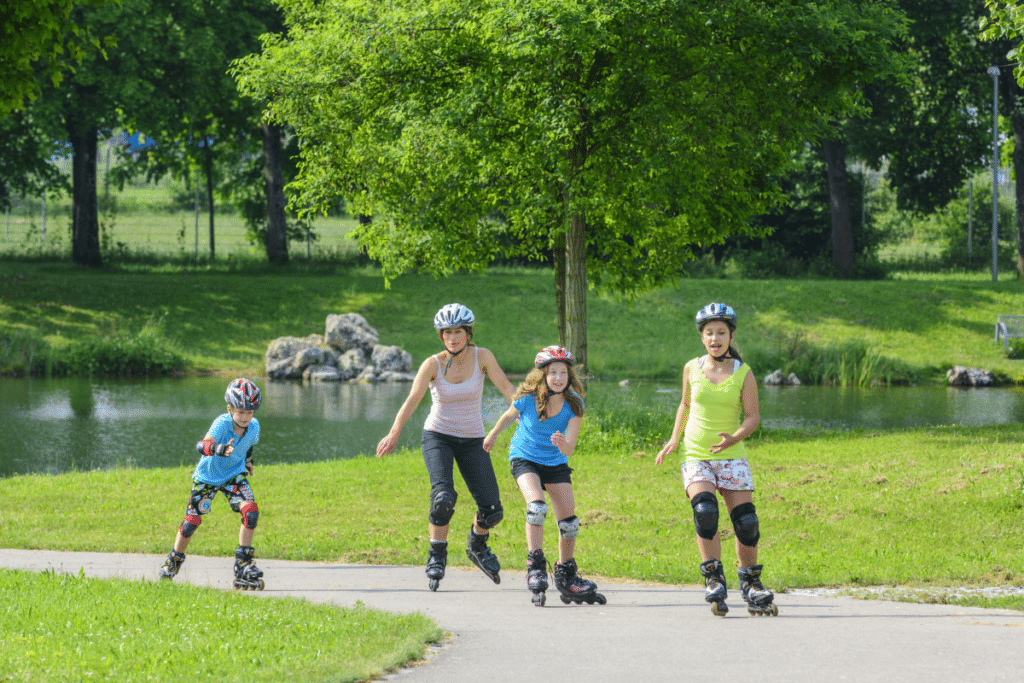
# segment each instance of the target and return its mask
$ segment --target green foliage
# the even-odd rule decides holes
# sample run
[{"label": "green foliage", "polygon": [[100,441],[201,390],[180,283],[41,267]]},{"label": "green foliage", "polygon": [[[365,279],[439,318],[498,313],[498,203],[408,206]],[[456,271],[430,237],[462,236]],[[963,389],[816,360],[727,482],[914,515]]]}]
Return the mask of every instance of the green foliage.
[{"label": "green foliage", "polygon": [[1024,359],[1024,339],[1016,338],[1008,340],[1006,351],[1007,358],[1014,359]]},{"label": "green foliage", "polygon": [[394,615],[360,605],[344,608],[292,598],[255,599],[239,593],[163,581],[142,582],[119,579],[94,579],[49,571],[40,573],[0,569],[0,602],[3,606],[4,629],[0,633],[0,668],[8,680],[117,680],[126,682],[165,680],[170,675],[191,680],[244,681],[364,681],[423,656],[425,643],[437,642],[442,634],[435,624],[422,614]]},{"label": "green foliage", "polygon": [[750,365],[764,370],[765,374],[780,369],[786,376],[794,372],[806,384],[853,387],[889,386],[915,383],[919,379],[918,373],[903,361],[885,357],[864,341],[848,341],[844,343],[820,346],[811,342],[801,331],[792,334],[782,333],[777,335],[774,346],[754,346],[745,356]]},{"label": "green foliage", "polygon": [[778,203],[782,194],[767,178],[788,164],[792,149],[817,136],[834,115],[856,106],[855,86],[899,70],[888,45],[904,30],[897,14],[881,2],[834,2],[826,7],[781,1],[680,3],[664,0],[477,2],[393,3],[344,0],[328,3],[284,2],[288,34],[265,37],[263,55],[240,60],[236,68],[243,91],[268,100],[272,117],[295,127],[303,141],[298,204],[318,206],[339,194],[351,200],[355,212],[376,218],[358,237],[390,279],[410,269],[445,275],[465,268],[478,269],[498,258],[535,258],[561,241],[570,217],[586,217],[587,282],[599,289],[634,295],[672,280],[697,246],[721,243],[728,235],[756,233],[743,219]]}]

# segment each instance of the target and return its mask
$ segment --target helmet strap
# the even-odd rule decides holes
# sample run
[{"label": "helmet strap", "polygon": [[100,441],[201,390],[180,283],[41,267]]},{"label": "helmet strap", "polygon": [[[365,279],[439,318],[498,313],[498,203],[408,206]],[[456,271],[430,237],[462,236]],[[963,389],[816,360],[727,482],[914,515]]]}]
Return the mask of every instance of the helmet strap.
[{"label": "helmet strap", "polygon": [[446,376],[449,369],[455,357],[459,355],[468,348],[469,344],[467,340],[466,345],[461,349],[459,351],[455,352],[448,351],[450,357],[446,364],[443,374]]}]

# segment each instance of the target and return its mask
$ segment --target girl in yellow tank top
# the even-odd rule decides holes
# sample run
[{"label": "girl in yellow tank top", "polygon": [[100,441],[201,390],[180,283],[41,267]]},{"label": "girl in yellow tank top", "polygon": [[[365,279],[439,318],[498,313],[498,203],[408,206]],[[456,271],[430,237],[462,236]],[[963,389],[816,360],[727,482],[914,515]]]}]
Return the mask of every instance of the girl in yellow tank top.
[{"label": "girl in yellow tank top", "polygon": [[752,497],[754,486],[743,442],[759,425],[759,405],[756,381],[734,345],[737,316],[731,307],[713,302],[698,312],[695,321],[707,354],[687,362],[682,374],[682,396],[671,437],[655,458],[660,465],[666,456],[675,451],[683,437],[686,457],[681,469],[686,493],[693,509],[697,545],[702,559],[700,570],[706,585],[706,601],[712,604],[712,613],[722,617],[729,611],[726,603],[727,589],[718,530],[719,521],[718,494],[722,495],[734,528],[740,588],[750,614],[775,615],[779,612],[773,602],[774,594],[760,582],[763,565],[757,563],[757,546],[760,536],[759,523]]}]

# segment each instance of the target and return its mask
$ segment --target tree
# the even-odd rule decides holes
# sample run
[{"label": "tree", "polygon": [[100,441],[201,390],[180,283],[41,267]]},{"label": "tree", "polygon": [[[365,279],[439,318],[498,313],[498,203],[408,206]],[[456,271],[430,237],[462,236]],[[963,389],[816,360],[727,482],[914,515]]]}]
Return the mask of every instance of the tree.
[{"label": "tree", "polygon": [[1007,82],[1004,86],[1003,108],[1010,111],[1014,145],[1013,160],[1016,184],[1017,226],[1017,248],[1016,271],[1018,279],[1024,278],[1024,90],[1024,68],[1020,61],[1024,49],[1021,39],[1024,34],[1024,9],[1015,2],[998,2],[994,0],[985,0],[985,6],[989,9],[990,17],[983,17],[980,22],[984,38],[997,44],[996,54],[1006,54],[1006,59],[1014,64],[1013,77],[1000,79]]},{"label": "tree", "polygon": [[297,186],[303,202],[322,207],[338,196],[348,197],[354,212],[375,217],[358,235],[370,255],[381,260],[386,278],[412,268],[440,275],[462,268],[482,269],[498,255],[535,255],[553,249],[560,287],[564,288],[564,327],[559,334],[586,369],[586,290],[591,287],[631,295],[673,279],[698,245],[720,243],[731,233],[752,231],[744,220],[779,201],[781,193],[766,178],[787,163],[795,146],[820,137],[830,120],[857,105],[854,86],[891,73],[896,66],[888,45],[902,32],[899,16],[884,2],[850,0],[831,3],[825,8],[793,0],[678,3],[672,0],[495,0],[379,3],[368,0],[344,0],[326,5],[284,0],[288,36],[266,36],[262,55],[243,59],[238,70],[242,90],[269,102],[269,116],[294,126],[303,142],[303,164]]},{"label": "tree", "polygon": [[14,110],[23,109],[25,99],[34,100],[38,93],[37,73],[49,78],[55,86],[61,82],[63,71],[82,61],[89,49],[102,50],[103,43],[110,45],[109,39],[103,41],[91,35],[87,25],[74,22],[71,16],[74,6],[82,4],[98,7],[108,0],[4,0],[0,7],[0,70],[0,118]]}]

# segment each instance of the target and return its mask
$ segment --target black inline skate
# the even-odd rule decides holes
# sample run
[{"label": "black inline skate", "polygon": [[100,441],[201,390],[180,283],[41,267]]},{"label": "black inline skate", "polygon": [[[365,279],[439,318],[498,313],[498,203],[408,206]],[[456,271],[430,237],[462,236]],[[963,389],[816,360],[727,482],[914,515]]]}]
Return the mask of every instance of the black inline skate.
[{"label": "black inline skate", "polygon": [[723,565],[718,559],[711,559],[702,563],[699,568],[705,580],[706,591],[705,600],[712,605],[712,613],[716,616],[725,616],[729,610],[725,602],[728,594]]},{"label": "black inline skate", "polygon": [[255,549],[251,546],[239,546],[236,550],[236,560],[234,566],[234,580],[233,585],[235,589],[250,590],[263,590],[265,585],[263,579],[263,571],[256,567],[253,560]]},{"label": "black inline skate", "polygon": [[528,552],[526,565],[527,569],[527,581],[528,587],[532,594],[532,603],[536,606],[544,607],[546,600],[546,590],[548,589],[547,562],[542,548]]},{"label": "black inline skate", "polygon": [[185,554],[172,550],[168,555],[166,560],[160,570],[160,575],[162,579],[170,580],[174,578],[179,571],[181,566],[185,559]]},{"label": "black inline skate", "polygon": [[496,584],[500,584],[500,564],[497,558],[487,545],[487,541],[489,537],[489,532],[483,535],[477,534],[471,526],[469,533],[466,553],[468,558]]},{"label": "black inline skate", "polygon": [[598,586],[592,581],[579,577],[577,563],[573,558],[563,562],[556,562],[554,569],[555,584],[560,593],[560,599],[565,604],[592,604],[596,603],[603,605],[608,601],[603,594],[596,592]]},{"label": "black inline skate", "polygon": [[738,568],[738,574],[743,598],[747,604],[749,614],[760,616],[778,616],[778,609],[774,602],[774,593],[764,586],[760,579],[763,565],[759,564],[744,568]]},{"label": "black inline skate", "polygon": [[446,566],[448,542],[437,542],[431,541],[425,572],[429,580],[429,589],[434,592],[438,589],[440,580],[444,578]]}]

